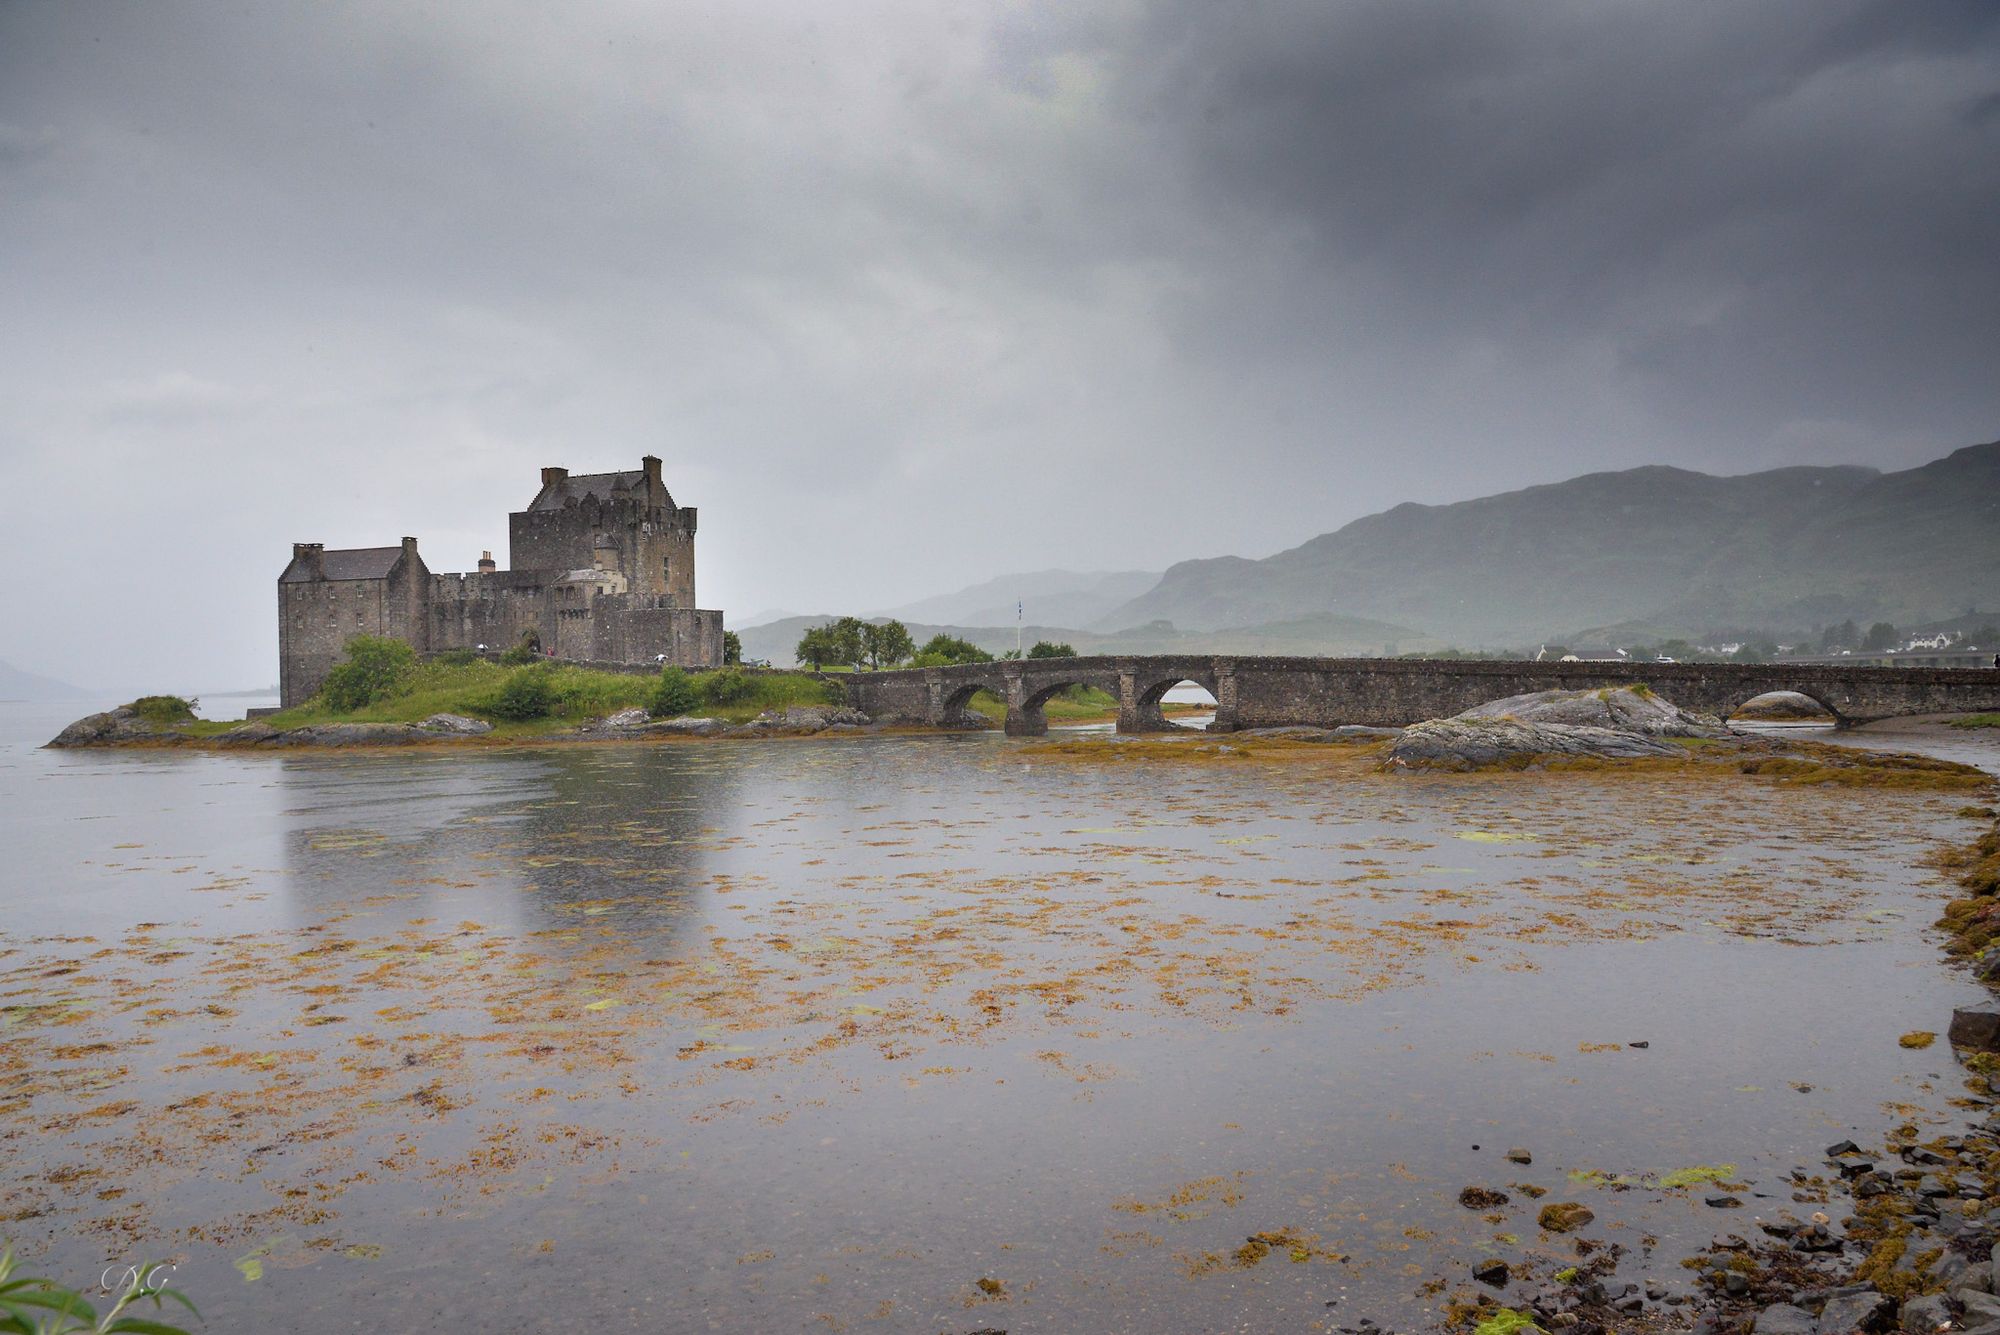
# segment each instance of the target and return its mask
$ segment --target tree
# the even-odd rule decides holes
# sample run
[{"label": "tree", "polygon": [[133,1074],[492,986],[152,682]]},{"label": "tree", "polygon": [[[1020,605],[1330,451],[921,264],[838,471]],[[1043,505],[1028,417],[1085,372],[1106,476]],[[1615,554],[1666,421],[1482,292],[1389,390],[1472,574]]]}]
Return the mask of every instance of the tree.
[{"label": "tree", "polygon": [[332,668],[319,691],[329,708],[342,712],[352,711],[395,695],[404,687],[415,668],[416,655],[409,645],[395,638],[357,634],[346,642],[344,660]]},{"label": "tree", "polygon": [[1893,650],[1899,642],[1898,632],[1893,624],[1885,622],[1877,622],[1870,627],[1862,643],[1863,648],[1870,651],[1882,651]]},{"label": "tree", "polygon": [[723,655],[725,665],[739,665],[742,661],[742,643],[739,635],[732,631],[725,631],[723,635]]},{"label": "tree", "polygon": [[843,616],[831,623],[827,628],[831,653],[829,661],[858,665],[866,657],[866,624],[854,616]]},{"label": "tree", "polygon": [[808,664],[815,670],[836,659],[836,651],[827,626],[818,626],[809,629],[802,635],[795,648],[794,654],[796,661]]},{"label": "tree", "polygon": [[1829,652],[1860,647],[1862,642],[1862,634],[1858,626],[1851,618],[1838,625],[1829,625],[1822,631],[1821,644],[1822,649]]},{"label": "tree", "polygon": [[910,657],[914,651],[914,643],[906,627],[898,620],[890,619],[878,624],[864,624],[862,631],[862,642],[870,666],[878,669],[886,665],[892,666]]},{"label": "tree", "polygon": [[1075,649],[1070,644],[1044,641],[1038,641],[1027,653],[1026,658],[1033,659],[1069,658],[1078,656]]},{"label": "tree", "polygon": [[918,652],[918,657],[927,660],[935,660],[941,663],[960,663],[989,662],[993,660],[993,655],[966,640],[940,632],[924,643]]}]

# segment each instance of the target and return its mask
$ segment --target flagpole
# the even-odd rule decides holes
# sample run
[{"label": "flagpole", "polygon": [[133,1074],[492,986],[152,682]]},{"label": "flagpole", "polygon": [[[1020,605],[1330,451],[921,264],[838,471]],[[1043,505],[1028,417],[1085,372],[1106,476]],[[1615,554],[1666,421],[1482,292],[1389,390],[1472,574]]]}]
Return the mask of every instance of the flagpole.
[{"label": "flagpole", "polygon": [[1017,599],[1017,634],[1016,657],[1017,661],[1021,656],[1022,629],[1023,611],[1023,603]]}]

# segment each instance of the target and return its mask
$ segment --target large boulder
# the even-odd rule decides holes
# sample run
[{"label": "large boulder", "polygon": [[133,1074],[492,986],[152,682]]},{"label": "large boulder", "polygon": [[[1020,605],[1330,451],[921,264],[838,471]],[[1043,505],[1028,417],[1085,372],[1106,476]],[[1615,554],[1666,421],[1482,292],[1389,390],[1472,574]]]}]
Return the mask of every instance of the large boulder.
[{"label": "large boulder", "polygon": [[426,718],[415,725],[421,730],[434,734],[450,736],[477,736],[491,732],[494,726],[487,721],[451,713],[437,713]]},{"label": "large boulder", "polygon": [[274,740],[281,745],[335,748],[357,746],[402,745],[435,740],[438,735],[406,723],[357,723],[335,722],[309,725],[283,732]]},{"label": "large boulder", "polygon": [[1421,723],[1405,729],[1385,754],[1384,768],[1456,770],[1525,766],[1549,760],[1593,758],[1619,759],[1676,756],[1686,753],[1666,738],[1702,738],[1728,735],[1718,721],[1682,710],[1642,688],[1610,688],[1591,691],[1551,691],[1511,697],[1478,706],[1452,718]]},{"label": "large boulder", "polygon": [[221,746],[260,745],[278,741],[284,734],[260,720],[248,720],[213,739],[215,744]]},{"label": "large boulder", "polygon": [[113,744],[143,740],[180,740],[185,736],[169,728],[161,729],[125,705],[112,710],[88,715],[69,724],[47,745],[53,748],[63,748]]},{"label": "large boulder", "polygon": [[652,723],[648,731],[661,733],[700,736],[712,736],[728,730],[730,725],[723,720],[711,717],[677,717]]},{"label": "large boulder", "polygon": [[1552,690],[1513,696],[1480,705],[1456,715],[1459,720],[1505,720],[1524,724],[1601,728],[1650,736],[1683,737],[1719,737],[1728,735],[1718,719],[1683,710],[1642,686],[1585,690]]}]

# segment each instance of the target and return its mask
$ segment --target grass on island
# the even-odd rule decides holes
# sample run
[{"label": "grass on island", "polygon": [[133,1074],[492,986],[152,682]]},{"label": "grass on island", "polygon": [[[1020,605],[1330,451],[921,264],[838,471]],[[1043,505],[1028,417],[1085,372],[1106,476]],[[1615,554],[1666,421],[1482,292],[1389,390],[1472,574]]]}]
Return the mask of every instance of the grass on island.
[{"label": "grass on island", "polygon": [[[513,668],[488,661],[452,662],[433,660],[411,666],[390,695],[345,711],[330,707],[323,695],[260,720],[280,730],[325,723],[413,723],[437,713],[453,713],[492,721],[494,738],[529,738],[572,729],[586,720],[633,708],[646,708],[652,701],[661,677],[600,671],[552,662]],[[697,702],[687,713],[742,723],[769,709],[837,703],[838,688],[803,673],[752,673],[723,669],[688,674]],[[545,674],[548,686],[548,713],[541,718],[510,719],[494,706],[509,679],[523,672]],[[181,729],[195,736],[213,736],[240,725],[233,721],[198,721]]]},{"label": "grass on island", "polygon": [[1961,729],[2000,728],[2000,712],[1993,713],[1979,713],[1966,715],[1950,721],[1950,726]]}]

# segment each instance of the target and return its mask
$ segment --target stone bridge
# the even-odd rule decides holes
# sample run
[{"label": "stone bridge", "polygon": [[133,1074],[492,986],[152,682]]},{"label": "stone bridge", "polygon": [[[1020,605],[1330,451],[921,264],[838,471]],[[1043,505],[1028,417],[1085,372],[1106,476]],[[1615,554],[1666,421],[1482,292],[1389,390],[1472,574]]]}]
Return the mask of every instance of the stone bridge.
[{"label": "stone bridge", "polygon": [[962,725],[970,697],[983,688],[1006,701],[1008,735],[1041,736],[1048,729],[1043,707],[1054,694],[1072,685],[1095,686],[1117,699],[1119,733],[1170,731],[1160,705],[1165,692],[1184,681],[1204,687],[1217,701],[1214,732],[1287,725],[1403,725],[1450,715],[1491,700],[1536,691],[1644,684],[1678,706],[1725,717],[1759,694],[1793,691],[1818,701],[1843,727],[1901,715],[2000,711],[2000,669],[1927,669],[1815,664],[1696,664],[1204,656],[1109,656],[1007,661],[839,675],[853,705],[883,721],[940,726]]}]

